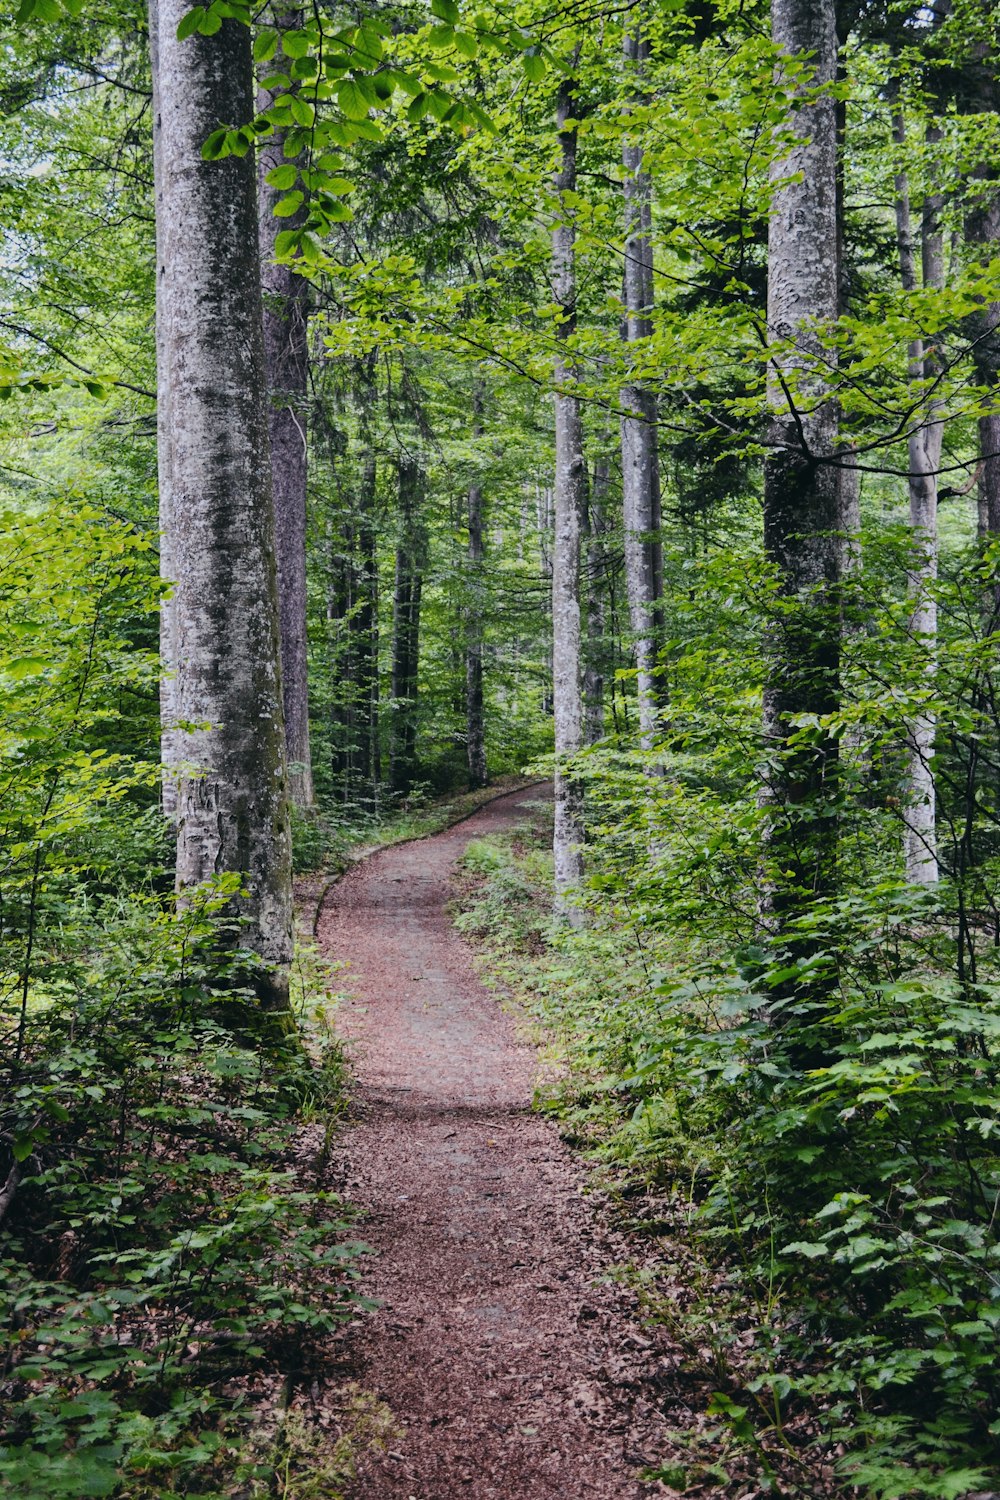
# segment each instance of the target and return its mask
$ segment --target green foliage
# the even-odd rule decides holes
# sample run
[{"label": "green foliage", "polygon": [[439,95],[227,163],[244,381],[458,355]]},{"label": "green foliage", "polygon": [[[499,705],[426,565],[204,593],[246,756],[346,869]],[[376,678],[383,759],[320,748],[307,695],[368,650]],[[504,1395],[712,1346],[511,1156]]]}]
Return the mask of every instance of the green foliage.
[{"label": "green foliage", "polygon": [[154,1493],[189,1493],[191,1484],[219,1482],[235,1460],[243,1420],[226,1391],[234,1376],[303,1371],[327,1337],[360,1303],[353,1286],[362,1247],[348,1237],[351,1219],[342,1201],[288,1165],[301,1103],[329,1110],[339,1087],[337,1066],[309,1063],[298,1044],[283,1052],[233,1033],[225,1023],[233,995],[215,952],[215,916],[229,899],[225,888],[204,894],[174,918],[140,907],[105,925],[99,953],[66,990],[33,1009],[20,1062],[8,1067],[0,1125],[18,1181],[6,1225],[12,1234],[2,1272],[8,1409],[0,1488],[19,1497]]},{"label": "green foliage", "polygon": [[[996,1055],[1000,1031],[1000,977],[991,921],[996,806],[986,789],[973,810],[958,811],[995,702],[995,637],[969,633],[983,565],[976,550],[956,557],[936,590],[942,623],[935,693],[943,827],[969,825],[955,844],[940,843],[949,876],[935,892],[907,887],[899,870],[899,800],[891,761],[926,680],[919,643],[894,635],[891,583],[905,539],[888,532],[870,537],[857,606],[866,626],[849,648],[839,804],[841,862],[838,895],[813,899],[780,933],[768,936],[757,911],[763,809],[756,802],[759,640],[773,606],[766,571],[720,553],[697,568],[697,585],[670,610],[670,701],[652,754],[608,744],[578,757],[589,795],[587,926],[581,933],[550,925],[546,857],[529,834],[470,846],[464,866],[471,884],[458,925],[489,944],[491,971],[549,1030],[572,1071],[542,1102],[611,1166],[690,1200],[703,1252],[736,1288],[732,1304],[715,1289],[683,1313],[650,1303],[694,1349],[704,1349],[711,1323],[726,1386],[709,1407],[738,1449],[765,1450],[781,1493],[810,1495],[810,1480],[783,1453],[788,1428],[811,1423],[811,1462],[835,1451],[841,1484],[878,1497],[946,1497],[989,1485],[997,1464],[995,1347],[1000,1315],[1000,1120]],[[745,1352],[741,1319],[748,1300],[756,1310],[753,1353]]]}]

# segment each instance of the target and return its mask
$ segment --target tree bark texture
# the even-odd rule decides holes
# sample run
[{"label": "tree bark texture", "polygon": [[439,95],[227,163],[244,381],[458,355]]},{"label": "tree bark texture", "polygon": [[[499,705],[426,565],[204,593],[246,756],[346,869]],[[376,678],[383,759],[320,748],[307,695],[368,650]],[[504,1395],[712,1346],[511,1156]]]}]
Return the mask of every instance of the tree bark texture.
[{"label": "tree bark texture", "polygon": [[[910,522],[913,538],[908,584],[911,606],[909,629],[923,656],[922,670],[928,690],[932,690],[936,663],[937,609],[934,587],[937,577],[937,519],[938,483],[943,433],[940,402],[931,397],[921,400],[921,391],[940,366],[940,355],[926,348],[922,339],[914,339],[908,350],[910,377],[915,386],[919,402],[908,436],[908,487]],[[936,846],[936,794],[933,763],[936,722],[932,713],[920,713],[907,728],[904,824],[904,863],[907,880],[917,884],[935,884],[939,876]],[[918,281],[908,178],[904,171],[896,175],[896,217],[901,281],[904,291],[914,293],[919,287],[942,289],[944,282],[944,255],[940,222],[943,200],[939,194],[929,193],[921,215],[921,276]],[[903,115],[894,118],[894,137],[900,147],[906,142]],[[929,146],[940,140],[940,129],[931,126],[926,134]]]},{"label": "tree bark texture", "polygon": [[482,571],[484,555],[483,538],[483,499],[481,486],[474,482],[468,490],[468,514],[470,578],[470,594],[467,621],[466,666],[466,701],[467,757],[470,790],[488,785],[488,775],[485,736],[483,662],[483,606]]},{"label": "tree bark texture", "polygon": [[174,644],[175,606],[173,592],[176,574],[171,555],[171,457],[172,431],[169,401],[169,323],[161,283],[165,270],[166,213],[163,165],[158,30],[158,0],[150,0],[150,45],[153,91],[153,142],[156,242],[156,338],[158,495],[160,546],[160,576],[169,591],[160,603],[159,628],[160,672],[160,753],[162,773],[161,800],[164,815],[172,821],[176,819],[177,805],[176,767],[179,759],[175,685],[176,655]]},{"label": "tree bark texture", "polygon": [[177,811],[177,886],[181,892],[224,873],[240,875],[245,891],[234,900],[233,944],[258,954],[266,969],[258,985],[263,1002],[277,1006],[287,1002],[287,968],[292,952],[291,867],[288,790],[282,715],[277,597],[257,226],[256,180],[252,157],[203,162],[200,146],[220,123],[241,124],[254,112],[250,32],[244,25],[226,19],[215,36],[176,40],[188,0],[161,0],[152,13],[159,113],[157,132],[159,387],[166,395],[169,442],[161,458],[167,472],[167,562],[176,579],[171,636],[174,709],[184,727],[176,733]]},{"label": "tree bark texture", "polygon": [[[267,173],[284,162],[284,131],[278,131],[264,143],[259,160],[259,230],[262,273],[265,360],[270,397],[269,428],[274,501],[284,717],[291,798],[296,806],[307,809],[314,801],[309,735],[306,545],[307,510],[308,282],[286,265],[274,264],[274,244],[278,230],[295,228],[303,221],[304,209],[288,219],[275,219],[274,206],[284,194],[266,182]],[[267,107],[271,96],[263,95],[261,107]]]},{"label": "tree bark texture", "polygon": [[765,465],[764,537],[767,556],[776,569],[780,586],[777,616],[769,632],[763,723],[767,763],[761,801],[767,810],[763,917],[772,930],[811,896],[830,889],[835,873],[837,744],[832,735],[798,736],[794,721],[801,715],[826,715],[839,705],[839,585],[842,559],[840,485],[834,458],[838,432],[837,404],[830,396],[830,353],[822,347],[822,327],[838,315],[836,123],[833,99],[812,97],[811,89],[834,81],[838,59],[834,0],[772,0],[772,40],[789,56],[811,54],[810,99],[789,118],[797,139],[788,154],[771,169],[774,186],[769,234],[768,328],[771,341],[781,341],[769,361],[770,449]]},{"label": "tree bark texture", "polygon": [[426,538],[420,510],[424,474],[414,457],[402,457],[398,465],[400,531],[396,551],[391,680],[392,711],[390,747],[390,786],[397,795],[404,795],[412,789],[417,769],[416,749],[420,614]]},{"label": "tree bark texture", "polygon": [[[466,650],[465,655],[467,759],[470,789],[475,790],[489,785],[485,732],[483,660],[485,595],[484,590],[484,520],[482,487],[477,478],[469,486],[467,500],[469,581],[466,614]],[[473,437],[478,440],[482,435],[483,391],[478,385],[474,393]]]},{"label": "tree bark texture", "polygon": [[604,736],[604,709],[606,608],[605,591],[608,564],[605,537],[607,523],[606,508],[610,476],[609,460],[606,451],[595,460],[590,490],[589,523],[586,529],[586,571],[587,633],[584,684],[585,741],[589,745],[597,743]]},{"label": "tree bark texture", "polygon": [[[984,267],[1000,253],[1000,163],[992,160],[981,163],[971,175],[976,195],[965,219],[965,237],[974,257]],[[986,413],[978,420],[980,460],[978,485],[979,531],[982,538],[1000,536],[1000,413]],[[994,403],[1000,399],[1000,300],[986,301],[970,321],[974,367],[977,380]],[[1000,111],[1000,90],[996,68],[996,52],[982,46],[968,69],[969,107],[973,113],[995,113]],[[1000,605],[1000,589],[995,592],[994,613]]]},{"label": "tree bark texture", "polygon": [[[576,926],[582,919],[582,910],[571,900],[583,877],[584,812],[582,787],[565,765],[583,744],[583,720],[580,579],[581,525],[586,495],[586,474],[580,401],[573,391],[575,372],[571,356],[561,347],[555,359],[555,451],[553,555],[552,560],[553,690],[556,764],[554,854],[556,911]],[[576,281],[575,272],[575,229],[572,211],[561,197],[576,190],[577,132],[572,126],[573,86],[569,81],[560,88],[557,115],[561,159],[554,185],[560,200],[559,220],[553,232],[552,266],[554,299],[560,309],[557,332],[561,342],[570,338],[575,328]]]},{"label": "tree bark texture", "polygon": [[[646,750],[652,747],[657,715],[655,615],[660,593],[657,560],[659,517],[659,483],[655,396],[637,380],[628,380],[621,391],[621,436],[623,487],[623,522],[626,588],[637,675],[637,702],[641,743]],[[623,146],[625,232],[623,294],[625,309],[623,324],[627,360],[632,347],[641,348],[652,332],[651,314],[654,298],[651,222],[651,178],[643,168],[643,148],[626,140]],[[648,45],[638,37],[627,35],[624,43],[625,61],[637,79],[648,52]]]},{"label": "tree bark texture", "polygon": [[379,749],[379,690],[378,571],[375,517],[376,495],[376,460],[373,452],[368,451],[363,465],[357,530],[359,559],[359,601],[356,618],[357,654],[358,718],[357,730],[359,770],[370,796],[374,801],[381,776]]}]

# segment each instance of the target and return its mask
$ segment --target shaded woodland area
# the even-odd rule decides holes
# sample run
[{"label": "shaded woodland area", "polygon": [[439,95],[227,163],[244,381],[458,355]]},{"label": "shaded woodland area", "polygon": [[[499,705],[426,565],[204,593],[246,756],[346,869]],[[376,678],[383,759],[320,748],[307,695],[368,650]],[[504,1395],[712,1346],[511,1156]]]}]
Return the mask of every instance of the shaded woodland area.
[{"label": "shaded woodland area", "polygon": [[669,1326],[703,1385],[670,1455],[647,1463],[636,1494],[977,1498],[998,1489],[1000,890],[1000,9],[995,0],[654,0],[641,4],[316,3],[22,0],[0,51],[0,1227],[0,1492],[22,1499],[349,1495],[354,1447],[391,1441],[391,1418],[365,1398],[333,1437],[295,1400],[327,1380],[330,1340],[365,1316],[362,1232],[327,1163],[352,1087],[335,1016],[346,953],[320,951],[295,916],[294,875],[315,901],[361,847],[430,830],[512,777],[554,780],[553,826],[502,830],[465,853],[457,921],[495,982],[536,1021],[560,1061],[538,1102],[611,1181],[646,1248],[633,1278],[652,1324]]}]

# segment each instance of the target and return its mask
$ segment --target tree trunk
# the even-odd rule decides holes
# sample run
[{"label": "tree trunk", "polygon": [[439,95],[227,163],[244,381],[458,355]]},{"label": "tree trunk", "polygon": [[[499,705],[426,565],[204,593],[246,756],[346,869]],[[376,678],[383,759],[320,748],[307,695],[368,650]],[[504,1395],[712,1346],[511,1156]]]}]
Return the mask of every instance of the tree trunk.
[{"label": "tree trunk", "polygon": [[221,875],[236,874],[245,884],[231,906],[239,921],[228,930],[233,946],[256,952],[264,969],[255,979],[263,1003],[285,1006],[292,947],[289,806],[281,695],[278,618],[254,169],[252,156],[203,162],[201,144],[221,122],[241,123],[252,117],[254,100],[250,31],[229,19],[215,35],[176,40],[188,0],[162,0],[152,13],[159,113],[157,140],[159,388],[165,392],[171,442],[161,458],[167,471],[168,564],[177,580],[173,603],[174,705],[186,728],[177,734],[177,886],[181,892]]},{"label": "tree trunk", "polygon": [[[487,786],[489,782],[485,738],[483,670],[484,598],[484,576],[483,496],[481,484],[476,480],[468,489],[468,535],[469,585],[466,622],[465,696],[469,785],[472,790]],[[477,386],[474,396],[473,436],[476,440],[482,436],[483,390]]]},{"label": "tree trunk", "polygon": [[159,619],[161,804],[165,817],[175,822],[177,811],[177,768],[179,764],[176,692],[177,654],[174,639],[176,608],[173,592],[177,574],[171,554],[172,533],[171,484],[172,458],[172,425],[170,412],[169,351],[169,328],[164,290],[167,206],[164,200],[166,187],[163,168],[158,23],[158,0],[150,0],[149,13],[150,45],[153,91],[153,145],[156,241],[156,336],[158,500],[160,541],[160,578],[170,591],[161,601]]},{"label": "tree trunk", "polygon": [[[307,280],[287,266],[274,264],[274,242],[279,230],[296,228],[304,219],[303,208],[293,218],[275,219],[274,207],[284,194],[266,182],[267,173],[286,162],[283,152],[285,133],[278,130],[262,147],[259,162],[259,229],[264,299],[264,342],[268,389],[271,397],[269,427],[274,500],[283,698],[290,793],[295,806],[308,809],[314,799],[309,737],[308,655],[306,570],[308,331],[309,290]],[[278,25],[294,25],[294,17],[279,15]],[[266,109],[271,96],[264,94],[260,106]]]},{"label": "tree trunk", "polygon": [[587,645],[584,675],[585,741],[590,746],[604,737],[605,632],[605,590],[607,560],[604,536],[606,525],[606,505],[609,482],[609,462],[605,452],[594,461],[587,532]]},{"label": "tree trunk", "polygon": [[536,492],[536,513],[540,552],[540,573],[549,604],[549,618],[546,624],[546,676],[542,694],[541,711],[546,716],[554,713],[552,688],[554,675],[551,610],[553,575],[553,563],[551,541],[554,531],[553,518],[552,491],[547,487],[539,487]]},{"label": "tree trunk", "polygon": [[358,522],[358,535],[360,572],[358,580],[359,598],[356,625],[357,640],[358,722],[359,766],[371,801],[375,800],[380,776],[378,722],[378,666],[379,644],[378,621],[378,574],[375,521],[376,485],[376,462],[373,452],[368,452],[363,465]]},{"label": "tree trunk", "polygon": [[[761,799],[766,811],[762,913],[767,927],[779,931],[813,896],[831,891],[836,868],[837,741],[829,732],[803,737],[795,728],[798,716],[831,714],[839,703],[841,529],[839,472],[832,462],[838,435],[837,407],[830,395],[830,352],[822,344],[822,326],[838,317],[836,125],[834,101],[825,95],[802,106],[789,119],[797,138],[787,156],[773,165],[774,192],[769,233],[768,327],[770,339],[783,341],[771,354],[769,369],[770,451],[765,463],[764,537],[767,556],[776,569],[780,587],[780,615],[769,631],[763,726],[768,764]],[[835,80],[837,44],[834,0],[772,0],[772,32],[775,43],[789,55],[811,54],[812,87]]]},{"label": "tree trunk", "polygon": [[[621,391],[621,405],[625,414],[621,419],[624,543],[626,587],[637,674],[637,701],[641,744],[651,750],[657,717],[656,649],[653,622],[661,590],[656,555],[658,549],[659,499],[655,397],[637,380],[628,381]],[[649,338],[652,331],[651,313],[654,297],[651,228],[651,180],[643,168],[643,148],[627,142],[623,145],[625,229],[623,292],[625,308],[623,334],[629,350]],[[638,73],[648,54],[648,44],[636,37],[627,35],[624,44],[626,64]]]},{"label": "tree trunk", "polygon": [[[566,760],[578,752],[583,742],[580,585],[580,542],[586,483],[580,403],[573,391],[576,374],[571,357],[561,348],[555,360],[555,440],[554,531],[552,567],[553,657],[553,689],[556,751],[554,857],[556,911],[574,925],[582,923],[582,911],[571,899],[582,880],[584,831],[582,786],[566,768]],[[560,219],[553,232],[553,296],[560,309],[556,332],[561,341],[570,338],[576,322],[575,237],[573,210],[560,201]],[[557,111],[561,161],[554,185],[559,195],[576,192],[577,132],[566,124],[571,119],[574,93],[571,80],[560,87]]]},{"label": "tree trunk", "polygon": [[[941,404],[933,399],[924,402],[913,418],[913,428],[908,437],[908,483],[910,522],[913,535],[912,559],[907,575],[911,602],[909,629],[924,654],[923,674],[928,690],[932,691],[936,664],[937,608],[934,590],[937,574],[937,494],[943,431]],[[920,884],[935,884],[939,876],[936,849],[936,794],[933,767],[936,720],[932,713],[921,713],[912,721],[907,731],[906,804],[904,814],[904,861],[907,880]],[[925,201],[921,222],[922,284],[926,289],[944,287],[944,258],[940,221],[943,199],[933,192]],[[896,216],[901,282],[906,293],[918,290],[909,188],[905,171],[896,175]],[[916,338],[909,346],[910,377],[919,386],[936,372],[941,359]],[[905,127],[901,112],[893,119],[896,144],[905,145]],[[940,140],[940,129],[931,126],[926,137],[931,148]]]},{"label": "tree trunk", "polygon": [[372,352],[356,363],[354,392],[358,418],[361,475],[357,503],[358,576],[357,580],[358,602],[356,628],[358,751],[359,767],[366,786],[366,800],[376,807],[381,776],[381,750],[379,720],[379,579],[377,547],[377,467],[373,415],[378,395],[376,354]]},{"label": "tree trunk", "polygon": [[[993,159],[981,164],[971,176],[976,186],[976,199],[965,220],[965,236],[976,260],[984,269],[1000,252],[1000,167]],[[988,413],[978,419],[980,461],[978,491],[980,536],[987,539],[1000,535],[1000,414]],[[994,403],[1000,398],[1000,299],[983,304],[970,321],[974,367],[978,383],[983,386]],[[997,113],[1000,109],[1000,97],[993,49],[979,46],[969,70],[970,106],[974,113]],[[1000,601],[1000,590],[994,590],[993,615]]]},{"label": "tree trunk", "polygon": [[412,789],[417,770],[416,747],[420,617],[425,541],[419,510],[422,475],[418,462],[411,458],[400,458],[398,468],[400,515],[400,534],[396,551],[391,687],[392,707],[390,754],[390,784],[394,794],[404,795]]}]

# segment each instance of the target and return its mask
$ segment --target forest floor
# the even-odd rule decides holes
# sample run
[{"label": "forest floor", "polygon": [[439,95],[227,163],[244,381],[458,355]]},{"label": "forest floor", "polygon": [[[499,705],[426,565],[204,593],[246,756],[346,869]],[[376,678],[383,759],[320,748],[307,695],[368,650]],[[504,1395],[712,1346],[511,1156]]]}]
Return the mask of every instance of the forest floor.
[{"label": "forest floor", "polygon": [[539,1054],[474,973],[472,950],[453,928],[447,913],[455,864],[468,843],[524,821],[544,791],[536,787],[501,796],[447,832],[373,853],[326,892],[316,930],[326,956],[349,963],[338,1030],[347,1043],[355,1082],[354,1116],[340,1139],[338,1180],[362,1214],[361,1233],[376,1253],[367,1266],[365,1291],[381,1304],[345,1333],[343,1372],[390,1406],[398,1432],[383,1452],[364,1453],[351,1500],[627,1500],[674,1494],[662,1482],[644,1483],[640,1472],[664,1455],[663,1417],[657,1396],[679,1361],[662,1332],[644,1325],[633,1294],[615,1273],[636,1248],[615,1227],[607,1203],[551,1123],[531,1112]]}]

